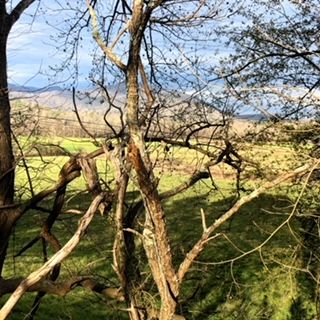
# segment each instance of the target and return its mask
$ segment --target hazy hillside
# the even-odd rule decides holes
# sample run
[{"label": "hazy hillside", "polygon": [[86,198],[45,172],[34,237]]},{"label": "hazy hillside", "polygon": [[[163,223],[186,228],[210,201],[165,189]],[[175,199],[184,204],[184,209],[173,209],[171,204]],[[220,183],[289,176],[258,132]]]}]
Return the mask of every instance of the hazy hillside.
[{"label": "hazy hillside", "polygon": [[[51,87],[43,89],[36,88],[30,87],[25,87],[10,85],[10,96],[11,100],[19,100],[25,102],[29,104],[56,109],[67,110],[74,110],[72,91],[59,88],[60,87]],[[91,90],[90,94],[86,92],[77,92],[76,97],[76,102],[78,110],[95,110],[97,111],[105,109],[105,98],[104,98],[94,90]],[[117,96],[117,102],[123,104],[125,96],[121,94]]]},{"label": "hazy hillside", "polygon": [[[41,89],[32,87],[26,87],[10,85],[10,96],[13,108],[13,113],[17,115],[15,118],[15,127],[21,129],[29,131],[37,127],[36,132],[42,135],[81,136],[87,135],[80,127],[78,120],[74,111],[73,95],[71,90],[65,90],[55,86]],[[192,97],[186,94],[176,94],[164,93],[157,99],[160,99],[156,109],[158,114],[154,117],[153,126],[153,134],[159,131],[159,124],[162,132],[172,132],[179,128],[184,132],[192,130],[202,123],[204,119],[212,124],[217,124],[222,121],[223,113],[210,104]],[[106,124],[104,117],[106,110],[109,109],[106,119],[118,132],[121,124],[119,108],[123,111],[126,99],[125,88],[121,85],[117,87],[111,87],[109,92],[112,103],[118,108],[110,107],[104,96],[97,90],[92,89],[90,93],[82,91],[77,91],[76,96],[76,103],[83,125],[94,135],[104,135],[112,131]],[[235,135],[241,135],[256,122],[262,119],[261,115],[257,114],[242,114],[233,118],[233,127]],[[200,132],[205,135],[210,134],[208,130]],[[142,95],[141,100],[145,99]]]}]

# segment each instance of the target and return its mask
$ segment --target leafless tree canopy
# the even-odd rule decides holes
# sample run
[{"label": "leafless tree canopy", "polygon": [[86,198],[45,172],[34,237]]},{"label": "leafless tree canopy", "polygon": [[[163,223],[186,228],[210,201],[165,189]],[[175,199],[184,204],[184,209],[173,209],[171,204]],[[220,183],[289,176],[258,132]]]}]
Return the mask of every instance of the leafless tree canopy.
[{"label": "leafless tree canopy", "polygon": [[[63,17],[56,42],[58,50],[66,54],[60,70],[75,67],[72,95],[73,110],[81,133],[94,143],[95,151],[71,154],[50,187],[37,191],[36,181],[26,159],[33,149],[41,157],[41,150],[33,144],[26,153],[19,141],[19,131],[26,118],[12,120],[8,90],[6,47],[9,32],[13,25],[34,1],[22,0],[12,7],[8,0],[0,2],[0,296],[11,294],[0,311],[0,319],[6,319],[25,292],[37,292],[29,317],[34,318],[44,296],[48,294],[64,296],[78,286],[116,300],[132,320],[155,319],[184,319],[182,294],[195,264],[207,248],[221,239],[238,250],[236,257],[223,259],[216,264],[231,264],[231,274],[233,263],[255,252],[261,253],[261,248],[286,225],[308,204],[305,195],[311,195],[310,186],[315,189],[319,167],[316,134],[306,138],[308,146],[300,149],[290,166],[268,167],[250,155],[248,144],[266,139],[288,142],[294,137],[302,139],[295,129],[300,126],[299,119],[314,118],[309,128],[314,134],[319,104],[319,19],[316,9],[317,1],[222,1],[133,0],[56,2],[57,7]],[[272,230],[264,241],[247,251],[240,250],[229,237],[225,227],[248,203],[282,184],[295,187],[296,197],[285,220]],[[165,202],[183,194],[197,185],[208,191],[204,198],[220,192],[216,176],[221,168],[227,171],[232,185],[232,196],[224,210],[212,218],[205,207],[193,213],[197,220],[185,221],[198,231],[190,246],[181,245],[182,250],[177,250]],[[91,220],[101,218],[113,228],[112,255],[108,258],[118,282],[114,286],[106,285],[94,273],[61,277],[63,262],[74,250],[85,234]],[[7,248],[16,223],[38,211],[42,216],[38,235],[25,243],[16,255],[20,256],[38,243],[42,243],[44,264],[27,277],[6,278],[3,269],[8,262]],[[92,41],[93,61],[89,79],[91,89],[85,94],[90,101],[99,100],[104,107],[103,124],[105,129],[102,139],[89,124],[90,118],[79,111],[78,103],[82,93],[76,89],[78,55],[86,41]],[[75,208],[66,210],[72,183],[81,176],[86,180],[81,196],[90,196],[91,200],[68,242],[58,238],[55,229],[58,222],[66,213],[83,213]],[[299,248],[306,263],[316,262],[313,267],[299,266],[318,282],[318,257],[313,236],[318,231],[318,205],[301,218],[305,233],[299,234]],[[21,164],[25,171],[29,199],[19,198],[14,186],[14,172]],[[266,120],[252,129],[236,130],[242,124],[240,116],[247,109],[253,110]],[[161,181],[173,169],[183,177],[183,181],[163,190]],[[97,164],[103,158],[112,169],[112,178],[103,177]],[[191,162],[178,170],[178,160],[192,156]],[[183,221],[185,208],[183,204],[175,213]],[[17,146],[15,159],[12,138]]]}]

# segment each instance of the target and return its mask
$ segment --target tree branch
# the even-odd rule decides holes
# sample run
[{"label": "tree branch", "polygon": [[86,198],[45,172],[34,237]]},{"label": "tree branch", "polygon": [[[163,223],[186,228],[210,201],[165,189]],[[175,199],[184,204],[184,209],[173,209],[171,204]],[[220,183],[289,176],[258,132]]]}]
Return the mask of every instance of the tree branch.
[{"label": "tree branch", "polygon": [[266,183],[249,194],[245,196],[240,199],[226,212],[204,231],[201,237],[198,241],[193,247],[187,254],[183,262],[181,263],[177,274],[179,282],[180,283],[182,282],[185,275],[189,270],[191,265],[204,249],[207,244],[209,239],[213,232],[217,229],[239,211],[241,207],[256,198],[263,193],[285,181],[304,174],[315,167],[315,163],[313,162],[307,164],[292,171],[284,174],[280,176],[276,179],[270,182]]},{"label": "tree branch", "polygon": [[[17,205],[17,208],[13,208],[16,211],[17,219],[26,212],[30,209],[36,207],[34,206],[45,198],[53,193],[63,186],[66,185],[76,178],[80,176],[81,167],[78,163],[76,158],[71,158],[63,167],[60,172],[59,179],[55,185],[48,189],[44,190],[40,192],[23,204],[21,206]],[[103,148],[100,148],[83,157],[86,159],[91,159],[99,156],[103,154],[104,152]]]},{"label": "tree branch", "polygon": [[11,21],[11,28],[15,22],[19,19],[21,15],[35,0],[21,0],[12,11],[10,14]]},{"label": "tree branch", "polygon": [[[114,299],[121,301],[124,299],[123,294],[120,288],[112,287],[108,287],[103,284],[96,281],[90,276],[76,276],[62,282],[56,282],[46,279],[43,280],[33,285],[27,289],[27,292],[42,292],[63,297],[76,287],[80,286],[93,292],[98,293],[106,297]],[[0,279],[0,297],[6,294],[14,292],[23,280],[23,278],[15,278],[13,279]]]},{"label": "tree branch", "polygon": [[95,11],[88,0],[87,0],[87,4],[90,14],[92,21],[92,25],[93,31],[92,35],[95,40],[104,53],[110,60],[113,63],[121,70],[126,73],[126,66],[121,60],[112,50],[112,49],[108,48],[101,36],[99,32],[99,29],[97,16]]},{"label": "tree branch", "polygon": [[160,194],[160,198],[161,200],[169,198],[178,194],[186,190],[198,182],[199,180],[204,179],[208,179],[210,176],[208,172],[204,171],[196,171],[189,179],[189,180],[172,189],[167,191]]},{"label": "tree branch", "polygon": [[87,211],[85,215],[80,219],[78,228],[75,233],[65,245],[56,253],[41,267],[37,270],[31,273],[27,278],[23,280],[7,301],[4,305],[0,311],[0,319],[3,320],[7,318],[12,311],[12,310],[27,290],[32,286],[36,284],[46,277],[49,272],[58,264],[62,262],[76,247],[79,243],[91,221],[99,205],[103,200],[105,196],[104,194],[99,194],[93,201]]}]

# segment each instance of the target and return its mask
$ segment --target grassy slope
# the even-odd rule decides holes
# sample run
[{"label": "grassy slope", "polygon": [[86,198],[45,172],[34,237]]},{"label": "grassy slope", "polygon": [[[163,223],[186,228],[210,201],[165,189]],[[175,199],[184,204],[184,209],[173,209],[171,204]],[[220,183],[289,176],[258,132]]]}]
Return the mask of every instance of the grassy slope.
[{"label": "grassy slope", "polygon": [[[284,227],[260,250],[232,263],[221,263],[221,261],[234,258],[255,247],[265,240],[270,234],[286,217],[294,193],[283,186],[276,191],[262,196],[242,209],[240,213],[221,231],[223,235],[212,242],[188,275],[182,290],[180,312],[190,319],[198,320],[205,319],[217,320],[222,319],[270,319],[274,320],[299,319],[312,319],[314,312],[307,288],[297,284],[297,278],[293,269],[283,268],[281,264],[290,265],[296,264],[297,235],[291,232],[297,229],[296,222]],[[234,199],[231,180],[223,180],[220,174],[216,181],[220,190],[214,190],[208,181],[201,182],[183,194],[164,202],[176,263],[178,264],[184,254],[198,238],[201,232],[200,208],[204,209],[209,223],[230,207]],[[62,278],[71,274],[86,274],[91,271],[99,275],[100,279],[111,285],[118,282],[111,267],[112,259],[112,223],[108,218],[97,216],[90,228],[85,239],[64,265],[62,271]],[[38,313],[38,319],[127,319],[126,314],[116,310],[116,305],[111,301],[107,301],[96,295],[76,289],[76,293],[71,293],[64,298],[46,297]],[[26,275],[41,264],[41,244],[39,243],[21,257],[13,258],[23,243],[31,240],[38,232],[38,225],[43,218],[43,214],[29,213],[17,226],[14,238],[9,249],[10,258],[6,267],[6,276]],[[275,166],[276,161],[284,167],[293,165],[294,157],[286,158],[294,152],[290,149],[281,149],[270,147],[270,151],[248,147],[245,154],[265,162],[264,169]],[[50,158],[45,168],[34,174],[42,177],[40,184],[34,187],[36,191],[54,182],[60,167],[67,159],[62,157]],[[165,172],[160,181],[162,190],[170,189],[184,180],[182,163],[174,163],[175,168],[171,171],[160,167],[156,170]],[[63,215],[53,231],[65,242],[75,229],[78,217]],[[200,162],[201,158],[193,153],[184,154],[181,149],[175,149],[166,157],[177,158],[185,162],[185,166],[190,168],[197,157]],[[11,319],[23,319],[30,308],[34,294],[28,294],[19,305]],[[86,208],[90,200],[82,195],[75,195],[66,206],[73,207]],[[71,152],[78,151],[81,147],[74,141],[63,143]],[[26,178],[23,172],[19,170],[17,177],[18,184],[25,185]],[[85,184],[81,178],[72,184],[71,189],[75,190]],[[27,159],[34,168],[40,167],[39,158]],[[105,161],[100,158],[98,165],[100,171],[106,170]],[[112,169],[108,168],[106,180],[112,175]],[[252,180],[251,184],[256,184],[261,182]],[[220,167],[223,172],[229,169]],[[28,196],[25,192],[22,197]]]}]

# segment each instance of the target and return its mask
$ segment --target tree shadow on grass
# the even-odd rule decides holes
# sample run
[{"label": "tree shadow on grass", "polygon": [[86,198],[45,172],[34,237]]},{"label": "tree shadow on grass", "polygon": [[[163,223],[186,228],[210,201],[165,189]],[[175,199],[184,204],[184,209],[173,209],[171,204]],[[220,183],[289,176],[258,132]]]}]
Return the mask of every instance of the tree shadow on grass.
[{"label": "tree shadow on grass", "polygon": [[[102,216],[98,213],[92,221],[84,237],[74,252],[63,262],[59,279],[61,281],[73,275],[92,275],[107,286],[118,286],[118,280],[112,267],[112,249],[114,237],[114,230],[111,216]],[[98,295],[89,292],[78,294],[80,289],[76,289],[75,293],[68,294],[65,298],[50,296],[46,296],[37,314],[38,319],[68,319],[72,318],[79,319],[128,319],[127,312],[117,311],[114,303],[119,307],[118,302],[103,299]],[[24,245],[39,236],[42,223],[49,213],[37,212],[31,210],[18,222],[8,250],[9,258],[5,267],[5,277],[27,276],[31,272],[43,265],[43,249],[41,240],[37,242],[20,256],[14,257]],[[78,226],[78,222],[83,214],[60,214],[52,230],[63,246],[74,233]],[[62,211],[72,209],[86,212],[92,201],[92,196],[88,194],[76,194],[70,195]],[[12,315],[12,319],[23,319],[30,310],[35,294],[26,294]],[[41,206],[48,209],[52,208],[53,198],[42,202]],[[128,201],[131,202],[138,197],[138,192],[128,192]],[[54,253],[48,245],[48,257]],[[58,307],[62,304],[65,310]]]},{"label": "tree shadow on grass", "polygon": [[[218,232],[225,234],[210,243],[188,274],[183,285],[178,313],[184,314],[187,319],[293,319],[294,315],[305,311],[305,302],[294,303],[293,295],[290,291],[290,281],[297,287],[296,278],[289,275],[286,269],[282,268],[279,262],[293,264],[292,255],[294,248],[297,243],[292,231],[296,231],[299,225],[297,221],[292,220],[290,231],[287,225],[280,229],[263,248],[234,262],[220,263],[226,260],[235,258],[261,244],[287,217],[291,203],[286,196],[266,194],[246,205],[225,225]],[[235,199],[231,196],[222,199],[210,196],[188,196],[184,195],[164,202],[167,221],[176,267],[180,263],[185,255],[200,237],[202,232],[200,209],[204,209],[208,225],[229,209]],[[97,215],[93,220],[82,242],[72,255],[64,263],[62,275],[92,273],[110,281],[110,285],[115,284],[117,280],[111,266],[112,256],[113,231],[111,218]],[[39,233],[39,226],[44,214],[29,213],[16,228],[15,247]],[[62,215],[54,228],[55,233],[64,244],[75,231],[80,215]],[[42,263],[41,256],[41,242],[21,258],[17,258],[15,267],[17,274],[28,265],[27,273]],[[93,199],[90,195],[79,194],[71,197],[65,209],[72,208],[86,210]],[[83,298],[72,295],[64,300],[69,309],[68,313],[74,316],[83,308]],[[129,203],[139,198],[139,193],[135,191],[128,194]],[[43,312],[47,312],[48,305],[45,301],[39,313],[41,320]],[[98,312],[94,319],[102,319],[106,315]],[[21,306],[22,310],[29,310],[31,303],[27,303],[27,307]],[[99,308],[109,308],[97,300],[94,304],[101,303]],[[40,260],[30,267],[35,256]],[[114,313],[115,320],[125,315]],[[87,317],[91,315],[84,310],[82,316]],[[60,298],[47,298],[54,303]],[[286,311],[279,315],[281,309]]]},{"label": "tree shadow on grass", "polygon": [[[305,312],[306,306],[310,301],[296,304],[295,299],[302,287],[296,274],[286,267],[296,266],[300,222],[295,218],[290,219],[290,225],[284,224],[275,234],[274,232],[288,217],[292,209],[292,203],[287,196],[265,194],[243,206],[235,216],[216,232],[222,234],[210,242],[190,271],[186,278],[182,289],[180,311],[189,319],[201,320],[206,319],[295,319],[294,314]],[[223,214],[234,202],[234,197],[230,196],[220,200],[192,197],[171,201],[165,205],[167,214],[170,235],[173,242],[175,260],[177,267],[185,255],[193,246],[202,234],[202,223],[200,213],[201,207],[205,211],[208,225]],[[299,311],[299,305],[304,307]],[[267,242],[260,248],[263,242]],[[309,313],[314,316],[313,311]]]},{"label": "tree shadow on grass", "polygon": [[[263,235],[268,235],[287,218],[290,209],[291,203],[288,198],[269,195],[263,195],[244,206],[216,232],[223,233],[245,251],[251,249],[256,239],[257,244],[263,239]],[[195,242],[199,239],[203,231],[201,215],[201,209],[205,211],[207,227],[211,224],[231,207],[235,200],[233,196],[226,197],[218,200],[202,197],[195,196],[171,201],[165,204],[165,208],[167,215],[168,225],[170,236],[174,243],[185,246],[184,250],[190,249]],[[231,253],[236,249],[233,248]]]},{"label": "tree shadow on grass", "polygon": [[[120,304],[115,304],[111,301],[102,299],[99,295],[86,291],[80,288],[76,288],[75,290],[64,297],[57,297],[48,295],[44,297],[35,319],[44,320],[50,320],[54,319],[61,320],[74,319],[79,320],[90,319],[105,320],[103,319],[114,320],[125,320],[129,319],[127,312],[118,310]],[[28,314],[35,297],[35,293],[31,293],[24,296],[17,306],[15,307],[14,311],[10,317],[10,320],[16,320],[27,319]],[[126,306],[123,303],[122,307],[125,309]],[[2,298],[0,303],[4,302]]]}]

